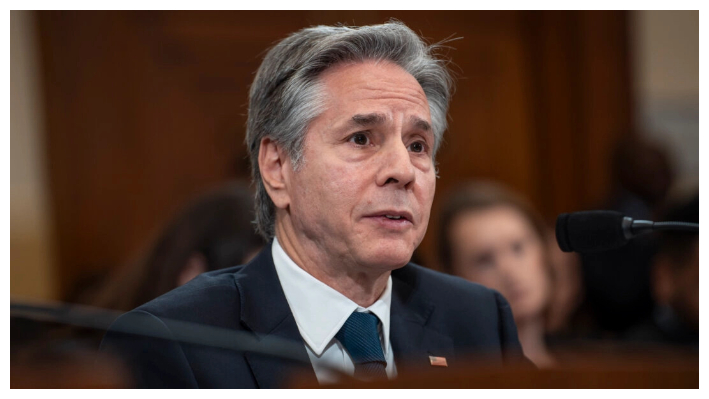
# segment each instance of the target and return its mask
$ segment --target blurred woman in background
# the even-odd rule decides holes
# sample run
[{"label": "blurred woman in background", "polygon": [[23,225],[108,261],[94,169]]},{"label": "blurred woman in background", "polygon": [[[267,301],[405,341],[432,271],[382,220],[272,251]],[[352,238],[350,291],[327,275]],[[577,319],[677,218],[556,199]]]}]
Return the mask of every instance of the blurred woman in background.
[{"label": "blurred woman in background", "polygon": [[259,252],[264,243],[252,226],[253,214],[253,194],[244,183],[233,182],[220,187],[197,198],[167,224],[143,259],[125,270],[121,271],[121,275],[109,282],[97,297],[95,304],[100,307],[128,311],[149,301],[187,282],[201,273],[246,263]]},{"label": "blurred woman in background", "polygon": [[520,342],[527,357],[539,367],[548,367],[555,364],[544,340],[546,317],[552,297],[552,272],[548,251],[547,230],[540,218],[529,204],[519,196],[502,186],[494,183],[481,182],[468,184],[455,191],[444,203],[440,220],[439,251],[441,265],[444,271],[497,290],[509,301],[517,325]]},{"label": "blurred woman in background", "polygon": [[[187,282],[201,273],[246,263],[262,249],[263,241],[253,228],[253,194],[246,184],[232,182],[198,197],[163,227],[143,259],[121,270],[104,284],[83,287],[85,295],[77,297],[85,304],[122,311],[131,310]],[[39,388],[44,387],[122,388],[131,387],[130,375],[120,360],[95,352],[105,332],[101,329],[87,328],[19,317],[11,317],[11,366],[13,370],[11,385],[18,388],[25,387]]]}]

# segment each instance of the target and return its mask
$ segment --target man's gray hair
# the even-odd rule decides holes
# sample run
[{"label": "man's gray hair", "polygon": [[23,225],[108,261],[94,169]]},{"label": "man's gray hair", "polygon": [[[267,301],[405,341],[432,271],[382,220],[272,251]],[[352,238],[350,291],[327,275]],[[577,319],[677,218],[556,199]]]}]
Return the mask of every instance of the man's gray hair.
[{"label": "man's gray hair", "polygon": [[267,241],[275,235],[275,207],[264,186],[258,164],[260,144],[263,138],[268,137],[285,150],[296,170],[303,161],[303,148],[304,138],[309,125],[324,109],[323,90],[318,77],[327,69],[342,62],[361,62],[366,60],[387,61],[397,64],[414,77],[422,87],[429,103],[434,137],[433,155],[438,150],[447,124],[446,116],[453,83],[452,78],[446,66],[446,61],[437,57],[436,51],[440,45],[427,45],[416,33],[398,20],[383,24],[358,27],[332,26],[317,26],[303,29],[292,34],[275,45],[266,55],[257,72],[250,90],[246,139],[256,191],[255,203],[256,229]]}]

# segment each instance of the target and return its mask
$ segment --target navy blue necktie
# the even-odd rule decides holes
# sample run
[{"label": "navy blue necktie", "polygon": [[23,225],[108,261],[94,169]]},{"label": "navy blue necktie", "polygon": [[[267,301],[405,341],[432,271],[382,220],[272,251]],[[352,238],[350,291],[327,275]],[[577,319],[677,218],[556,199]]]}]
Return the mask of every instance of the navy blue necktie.
[{"label": "navy blue necktie", "polygon": [[339,331],[335,336],[341,343],[349,353],[355,366],[355,378],[364,379],[387,379],[386,362],[383,352],[378,330],[379,320],[376,315],[369,313],[353,312]]}]

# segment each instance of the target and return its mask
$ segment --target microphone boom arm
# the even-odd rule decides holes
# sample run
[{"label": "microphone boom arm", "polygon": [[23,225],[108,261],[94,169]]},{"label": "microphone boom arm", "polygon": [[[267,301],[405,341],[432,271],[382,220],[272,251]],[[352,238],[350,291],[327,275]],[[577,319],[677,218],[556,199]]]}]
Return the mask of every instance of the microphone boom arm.
[{"label": "microphone boom arm", "polygon": [[[634,220],[626,216],[623,221],[623,227],[624,233],[627,239],[630,239],[642,233],[654,231],[672,231],[699,232],[699,223],[679,222],[670,221],[664,222],[654,222],[646,220]],[[626,220],[631,220],[627,229],[626,227]]]}]

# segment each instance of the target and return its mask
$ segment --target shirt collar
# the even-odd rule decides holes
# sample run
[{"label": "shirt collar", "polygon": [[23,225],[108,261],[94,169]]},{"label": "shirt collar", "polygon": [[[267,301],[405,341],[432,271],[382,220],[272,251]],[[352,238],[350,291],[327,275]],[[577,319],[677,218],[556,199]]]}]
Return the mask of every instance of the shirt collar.
[{"label": "shirt collar", "polygon": [[389,276],[385,290],[378,300],[368,308],[361,307],[342,294],[317,279],[295,264],[279,244],[278,239],[274,238],[272,249],[273,260],[281,285],[302,337],[315,355],[320,356],[353,311],[364,312],[368,311],[376,315],[381,320],[385,355],[389,349],[390,314],[392,282],[391,276]]}]

